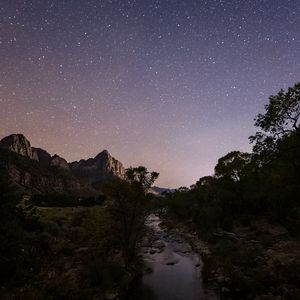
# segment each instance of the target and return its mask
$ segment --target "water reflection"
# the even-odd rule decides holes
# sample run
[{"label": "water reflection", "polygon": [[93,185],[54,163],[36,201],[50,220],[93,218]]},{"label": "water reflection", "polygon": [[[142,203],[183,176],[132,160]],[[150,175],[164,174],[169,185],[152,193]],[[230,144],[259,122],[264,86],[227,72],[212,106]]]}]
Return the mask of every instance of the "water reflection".
[{"label": "water reflection", "polygon": [[153,229],[153,234],[145,242],[142,249],[143,253],[143,258],[146,266],[153,271],[145,274],[141,279],[137,281],[128,299],[165,300],[196,300],[203,299],[203,293],[201,273],[201,267],[202,263],[199,257],[192,250],[190,246],[178,236],[162,230],[159,225],[161,221],[158,216],[150,215],[146,224]]}]

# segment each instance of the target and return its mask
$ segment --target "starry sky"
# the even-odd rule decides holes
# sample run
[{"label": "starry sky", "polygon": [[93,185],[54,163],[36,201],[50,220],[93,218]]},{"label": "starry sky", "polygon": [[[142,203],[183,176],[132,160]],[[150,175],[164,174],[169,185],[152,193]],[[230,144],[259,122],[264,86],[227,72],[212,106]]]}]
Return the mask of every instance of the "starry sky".
[{"label": "starry sky", "polygon": [[255,132],[253,118],[262,111],[270,96],[300,80],[300,0],[206,0],[37,0],[33,1],[1,0],[0,11],[0,138],[12,133],[24,133],[33,145],[46,149],[52,154],[56,153],[70,161],[92,157],[105,148],[127,167],[142,165],[161,173],[157,184],[166,187],[189,186],[202,176],[212,174],[218,158],[233,150],[250,151],[248,137]]}]

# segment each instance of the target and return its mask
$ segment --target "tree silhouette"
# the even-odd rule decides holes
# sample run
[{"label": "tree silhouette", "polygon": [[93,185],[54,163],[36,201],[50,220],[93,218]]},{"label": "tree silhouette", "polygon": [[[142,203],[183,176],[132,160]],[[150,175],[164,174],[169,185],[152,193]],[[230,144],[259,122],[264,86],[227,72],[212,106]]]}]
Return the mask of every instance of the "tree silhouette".
[{"label": "tree silhouette", "polygon": [[236,182],[238,182],[247,174],[249,165],[250,165],[251,161],[252,155],[248,153],[244,153],[237,151],[233,151],[218,160],[218,164],[215,167],[215,176],[218,178],[225,178],[230,179]]},{"label": "tree silhouette", "polygon": [[145,191],[149,189],[152,186],[159,175],[159,173],[155,172],[148,172],[147,168],[143,166],[140,166],[135,168],[131,167],[126,170],[126,180],[131,183],[137,183],[141,184],[141,185]]},{"label": "tree silhouette", "polygon": [[253,149],[255,153],[277,153],[280,141],[287,136],[295,136],[300,140],[300,131],[299,127],[300,117],[300,83],[296,83],[293,87],[288,88],[288,91],[281,90],[278,94],[269,98],[269,102],[265,107],[265,114],[258,114],[255,120],[255,126],[260,128],[263,131],[256,132],[256,135],[250,137],[251,143],[255,142]]},{"label": "tree silhouette", "polygon": [[147,167],[140,167],[134,168],[130,167],[126,172],[125,180],[117,179],[112,183],[106,186],[105,189],[106,194],[112,198],[109,209],[113,222],[112,226],[113,232],[116,237],[116,241],[121,250],[125,265],[128,269],[135,257],[136,245],[143,231],[144,222],[147,210],[147,197],[146,192],[152,185],[159,174],[156,172],[148,172]]}]

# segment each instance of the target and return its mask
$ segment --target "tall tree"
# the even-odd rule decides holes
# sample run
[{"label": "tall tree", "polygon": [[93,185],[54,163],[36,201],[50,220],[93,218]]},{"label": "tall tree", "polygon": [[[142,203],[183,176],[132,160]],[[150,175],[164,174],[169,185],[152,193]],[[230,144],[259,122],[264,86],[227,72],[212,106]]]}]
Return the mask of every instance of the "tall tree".
[{"label": "tall tree", "polygon": [[126,180],[131,183],[137,183],[141,184],[141,185],[145,191],[149,189],[152,186],[159,175],[159,173],[155,172],[149,172],[146,167],[142,166],[140,166],[135,168],[131,167],[126,170]]},{"label": "tall tree", "polygon": [[277,95],[269,97],[269,102],[265,107],[265,114],[258,114],[255,120],[255,126],[260,128],[262,130],[250,137],[250,141],[255,143],[253,150],[257,153],[273,153],[277,152],[281,141],[288,136],[295,136],[298,140],[298,144],[300,141],[300,131],[299,127],[300,117],[300,83],[296,83],[293,87],[289,87],[287,92],[281,89]]},{"label": "tall tree", "polygon": [[229,153],[223,157],[219,159],[217,164],[215,168],[215,176],[218,178],[223,178],[230,179],[236,182],[239,182],[248,172],[249,167],[252,161],[252,155],[248,153],[243,153],[239,151],[234,151]]},{"label": "tall tree", "polygon": [[136,245],[143,231],[144,222],[146,214],[147,200],[146,192],[153,184],[158,175],[156,172],[148,172],[147,168],[143,167],[139,167],[135,168],[129,168],[126,172],[125,180],[118,179],[114,182],[106,186],[106,194],[110,196],[112,199],[109,209],[113,222],[112,227],[114,234],[117,238],[117,243],[121,249],[126,267],[129,267],[135,256]]},{"label": "tall tree", "polygon": [[277,158],[281,158],[281,163],[288,165],[294,169],[298,177],[300,177],[300,126],[300,83],[296,83],[293,87],[288,88],[286,92],[282,90],[276,95],[269,98],[269,102],[265,107],[265,114],[259,114],[255,120],[255,126],[260,128],[262,130],[250,137],[250,141],[255,143],[253,149],[254,153],[256,153],[259,160],[263,163],[269,163],[273,161]]}]

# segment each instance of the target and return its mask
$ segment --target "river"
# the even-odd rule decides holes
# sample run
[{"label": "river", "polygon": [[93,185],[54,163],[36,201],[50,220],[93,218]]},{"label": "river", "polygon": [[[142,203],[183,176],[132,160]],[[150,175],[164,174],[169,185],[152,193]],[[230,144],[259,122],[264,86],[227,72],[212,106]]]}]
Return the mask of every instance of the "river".
[{"label": "river", "polygon": [[199,256],[193,252],[189,244],[179,236],[167,230],[160,227],[161,219],[156,215],[152,214],[147,217],[146,224],[150,233],[145,239],[142,245],[141,254],[147,271],[136,283],[128,298],[128,299],[133,300],[137,299],[142,300],[199,300],[204,299],[204,294],[201,275],[202,262]]}]

